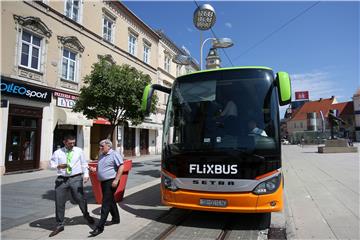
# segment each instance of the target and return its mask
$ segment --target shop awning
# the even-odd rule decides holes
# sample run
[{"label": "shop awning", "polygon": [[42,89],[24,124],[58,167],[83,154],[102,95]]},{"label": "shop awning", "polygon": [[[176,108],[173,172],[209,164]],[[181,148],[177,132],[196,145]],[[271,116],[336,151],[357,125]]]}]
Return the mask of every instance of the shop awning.
[{"label": "shop awning", "polygon": [[144,122],[140,124],[135,126],[131,124],[130,123],[130,127],[137,128],[146,129],[157,130],[162,129],[162,124],[158,123],[154,123]]},{"label": "shop awning", "polygon": [[73,113],[71,109],[59,108],[55,108],[55,123],[56,121],[58,125],[74,125],[91,126],[93,125],[93,121],[86,118],[83,114],[74,112]]},{"label": "shop awning", "polygon": [[99,117],[98,118],[93,120],[94,125],[95,124],[110,125],[111,125],[111,124],[108,120],[107,118]]}]

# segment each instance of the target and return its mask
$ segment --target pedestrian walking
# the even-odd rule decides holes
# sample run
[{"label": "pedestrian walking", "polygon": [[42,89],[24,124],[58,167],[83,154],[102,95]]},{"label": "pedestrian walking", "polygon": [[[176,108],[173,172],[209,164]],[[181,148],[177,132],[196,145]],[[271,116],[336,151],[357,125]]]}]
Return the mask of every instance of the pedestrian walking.
[{"label": "pedestrian walking", "polygon": [[94,219],[88,213],[86,197],[84,196],[83,183],[85,183],[89,180],[88,165],[87,161],[85,159],[84,154],[81,148],[75,146],[75,137],[71,135],[66,135],[64,138],[64,147],[57,150],[53,153],[50,163],[50,167],[57,170],[57,177],[55,183],[55,195],[56,217],[57,227],[50,233],[49,237],[55,236],[60,232],[64,230],[64,225],[65,205],[70,191],[73,198],[79,206],[84,217],[89,224],[94,224]]},{"label": "pedestrian walking", "polygon": [[116,202],[115,203],[114,194],[119,183],[121,176],[123,172],[123,159],[121,155],[116,151],[112,150],[112,143],[109,139],[105,139],[100,142],[99,146],[100,150],[100,154],[98,162],[97,169],[90,167],[90,171],[97,171],[97,177],[101,184],[103,198],[102,200],[101,213],[101,217],[99,222],[94,230],[89,233],[93,236],[101,234],[103,232],[109,212],[112,216],[111,224],[116,224],[120,223],[120,217]]},{"label": "pedestrian walking", "polygon": [[303,149],[305,142],[305,140],[303,136],[301,139],[301,146]]}]

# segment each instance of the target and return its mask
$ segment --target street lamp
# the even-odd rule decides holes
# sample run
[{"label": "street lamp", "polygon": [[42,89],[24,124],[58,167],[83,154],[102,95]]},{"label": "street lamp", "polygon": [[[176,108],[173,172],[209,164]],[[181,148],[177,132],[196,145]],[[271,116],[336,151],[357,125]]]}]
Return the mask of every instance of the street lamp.
[{"label": "street lamp", "polygon": [[214,8],[209,4],[204,4],[196,8],[193,17],[193,22],[196,27],[197,28],[202,31],[210,29],[215,23],[216,19],[216,16]]},{"label": "street lamp", "polygon": [[[214,25],[216,20],[216,16],[214,8],[209,4],[204,4],[202,5],[197,7],[193,15],[193,22],[196,28],[200,30],[200,44],[201,50],[203,45],[202,36],[202,31],[209,30]],[[202,63],[202,56],[200,59],[200,64]],[[202,69],[202,65],[200,65],[200,71]],[[200,53],[201,57],[202,55],[202,50]]]},{"label": "street lamp", "polygon": [[229,38],[208,38],[204,40],[201,46],[200,53],[200,68],[202,71],[203,67],[203,63],[202,65],[203,59],[203,47],[205,43],[209,40],[213,40],[212,44],[212,48],[226,48],[230,47],[234,45],[233,41]]},{"label": "street lamp", "polygon": [[192,61],[192,57],[191,56],[178,54],[177,56],[176,54],[172,60],[174,63],[181,65],[190,65]]}]

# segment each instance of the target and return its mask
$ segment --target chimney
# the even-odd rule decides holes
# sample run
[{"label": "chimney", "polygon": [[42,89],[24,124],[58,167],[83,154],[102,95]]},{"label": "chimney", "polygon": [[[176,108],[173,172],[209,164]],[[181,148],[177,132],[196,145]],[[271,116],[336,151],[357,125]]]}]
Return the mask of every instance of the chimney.
[{"label": "chimney", "polygon": [[319,98],[319,102],[322,101],[322,98]]}]

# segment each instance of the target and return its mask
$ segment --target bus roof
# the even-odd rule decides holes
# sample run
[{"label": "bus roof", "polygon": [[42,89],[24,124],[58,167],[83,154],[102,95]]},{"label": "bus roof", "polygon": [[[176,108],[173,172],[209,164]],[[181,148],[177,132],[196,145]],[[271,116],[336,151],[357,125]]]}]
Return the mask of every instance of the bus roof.
[{"label": "bus roof", "polygon": [[273,69],[268,67],[262,66],[240,66],[236,67],[230,67],[224,68],[210,69],[198,71],[187,74],[181,76],[179,77],[187,76],[189,75],[202,73],[206,72],[221,71],[231,70],[240,69],[260,69],[271,70]]}]

